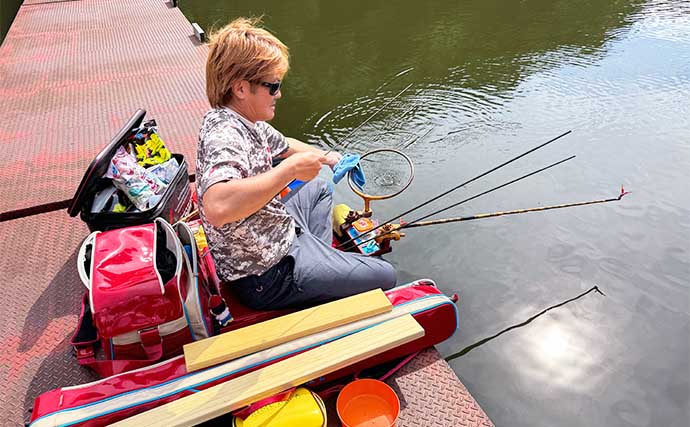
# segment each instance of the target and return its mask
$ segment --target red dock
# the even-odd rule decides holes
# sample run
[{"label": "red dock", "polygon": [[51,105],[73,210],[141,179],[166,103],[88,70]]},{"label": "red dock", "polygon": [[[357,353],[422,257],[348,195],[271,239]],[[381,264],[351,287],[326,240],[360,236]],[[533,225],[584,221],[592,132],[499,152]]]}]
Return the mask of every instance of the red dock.
[{"label": "red dock", "polygon": [[[84,291],[76,269],[76,250],[89,230],[79,219],[69,217],[64,209],[23,218],[14,218],[64,205],[72,196],[88,164],[137,108],[144,108],[160,124],[162,138],[176,151],[185,155],[193,172],[197,134],[202,115],[208,107],[204,90],[204,66],[207,49],[194,38],[192,27],[180,10],[161,0],[25,0],[0,50],[0,147],[4,156],[0,157],[0,239],[3,243],[0,270],[5,281],[0,291],[0,325],[0,399],[2,403],[2,425],[16,425],[25,421],[37,395],[54,388],[91,381],[96,377],[75,362],[69,342],[77,320],[80,296]],[[399,426],[490,426],[489,419],[435,350],[427,350],[389,381],[398,390],[403,406]]]}]

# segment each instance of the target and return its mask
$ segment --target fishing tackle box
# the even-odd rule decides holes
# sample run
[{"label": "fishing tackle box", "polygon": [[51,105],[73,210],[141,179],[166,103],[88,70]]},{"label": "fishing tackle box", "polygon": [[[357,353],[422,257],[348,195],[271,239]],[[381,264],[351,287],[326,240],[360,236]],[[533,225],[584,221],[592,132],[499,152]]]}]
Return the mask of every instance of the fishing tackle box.
[{"label": "fishing tackle box", "polygon": [[134,114],[118,132],[107,146],[96,156],[87,169],[76,191],[68,210],[69,215],[73,217],[78,215],[87,225],[90,231],[105,231],[128,226],[139,225],[153,222],[155,218],[161,217],[170,223],[174,223],[190,212],[192,205],[192,196],[187,164],[182,154],[171,153],[180,166],[175,176],[171,181],[159,202],[151,208],[142,211],[126,212],[91,212],[91,207],[96,193],[106,187],[112,181],[104,176],[109,167],[112,158],[118,148],[127,144],[128,140],[141,125],[146,114],[145,110],[139,109]]}]

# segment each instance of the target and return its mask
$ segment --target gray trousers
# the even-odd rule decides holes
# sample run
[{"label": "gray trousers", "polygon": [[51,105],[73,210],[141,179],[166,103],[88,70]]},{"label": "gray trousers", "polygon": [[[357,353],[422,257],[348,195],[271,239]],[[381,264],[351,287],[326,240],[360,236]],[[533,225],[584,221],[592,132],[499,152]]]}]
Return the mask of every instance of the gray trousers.
[{"label": "gray trousers", "polygon": [[254,309],[274,309],[312,305],[378,288],[389,289],[396,285],[396,274],[392,265],[382,259],[349,252],[343,252],[332,247],[332,191],[327,181],[317,177],[286,197],[283,202],[298,226],[298,232],[287,256],[267,272],[259,276],[250,276],[233,282],[233,287],[243,303]]}]

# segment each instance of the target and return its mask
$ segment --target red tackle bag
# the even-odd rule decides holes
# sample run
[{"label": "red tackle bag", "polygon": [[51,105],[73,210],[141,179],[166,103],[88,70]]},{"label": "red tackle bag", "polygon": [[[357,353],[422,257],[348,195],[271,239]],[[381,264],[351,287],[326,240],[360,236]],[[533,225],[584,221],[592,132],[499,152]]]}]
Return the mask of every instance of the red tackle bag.
[{"label": "red tackle bag", "polygon": [[[80,248],[77,261],[79,274],[87,290],[83,297],[79,326],[70,343],[75,347],[79,363],[88,366],[104,377],[147,366],[181,353],[183,344],[212,335],[214,326],[208,307],[209,291],[198,278],[198,259],[193,232],[182,222],[173,227],[163,219],[158,218],[152,223],[102,232],[95,232],[88,236]],[[103,360],[96,359],[96,348],[99,343],[103,350]]]}]

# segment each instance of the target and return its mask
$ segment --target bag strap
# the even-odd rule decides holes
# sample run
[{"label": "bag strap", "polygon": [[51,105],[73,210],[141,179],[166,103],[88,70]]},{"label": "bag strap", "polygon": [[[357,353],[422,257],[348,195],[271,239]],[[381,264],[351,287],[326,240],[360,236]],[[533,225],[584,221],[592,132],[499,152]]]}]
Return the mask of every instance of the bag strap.
[{"label": "bag strap", "polygon": [[[190,263],[195,281],[194,283],[204,288],[210,297],[208,303],[209,308],[211,313],[220,327],[224,327],[234,320],[232,315],[226,302],[220,293],[219,288],[219,284],[210,279],[216,275],[209,273],[209,263],[214,263],[210,257],[203,259],[204,255],[200,255],[193,230],[187,223],[180,221],[173,225],[184,248],[189,247],[189,254],[186,248],[183,252],[185,261]],[[206,251],[205,255],[210,255],[210,251]]]},{"label": "bag strap", "polygon": [[89,303],[89,295],[87,291],[82,297],[81,310],[76,331],[70,341],[71,345],[75,348],[77,360],[80,365],[91,368],[101,377],[107,377],[128,371],[141,368],[152,364],[162,359],[163,355],[162,341],[156,327],[150,328],[139,332],[141,342],[147,355],[146,359],[130,360],[96,360],[96,346],[99,341],[98,333],[93,324],[92,315]]},{"label": "bag strap", "polygon": [[[90,291],[91,289],[91,271],[87,273],[85,269],[84,263],[86,260],[86,248],[91,244],[91,252],[93,252],[93,245],[96,235],[100,233],[99,231],[95,231],[85,238],[79,250],[77,258],[77,267],[80,279],[86,288]],[[92,262],[89,262],[89,270],[91,270]]]}]

